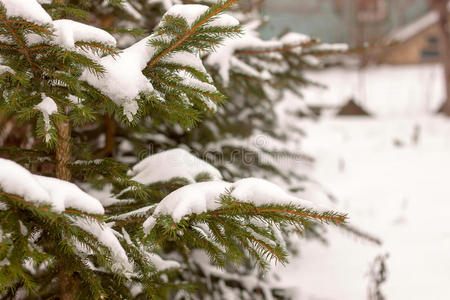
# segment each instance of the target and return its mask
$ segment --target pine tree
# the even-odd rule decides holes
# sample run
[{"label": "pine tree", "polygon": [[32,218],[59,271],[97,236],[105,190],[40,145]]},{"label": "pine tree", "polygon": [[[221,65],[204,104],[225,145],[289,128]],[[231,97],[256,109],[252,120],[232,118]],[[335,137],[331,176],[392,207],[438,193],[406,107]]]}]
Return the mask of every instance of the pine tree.
[{"label": "pine tree", "polygon": [[[274,291],[259,278],[273,260],[287,262],[287,246],[284,239],[289,233],[310,231],[317,224],[343,224],[345,215],[315,206],[288,193],[268,180],[252,178],[238,179],[235,173],[224,177],[232,182],[223,181],[222,172],[184,150],[177,148],[148,156],[130,169],[123,155],[109,157],[120,140],[122,152],[129,141],[147,143],[146,132],[154,140],[157,133],[175,143],[194,145],[194,135],[181,142],[180,129],[193,129],[202,114],[209,115],[219,109],[215,122],[223,124],[232,111],[225,109],[226,93],[235,105],[241,101],[234,96],[247,89],[252,98],[267,97],[262,80],[270,82],[258,64],[278,64],[289,57],[265,57],[258,60],[236,62],[228,82],[224,71],[205,67],[202,58],[211,57],[226,39],[245,34],[236,18],[224,13],[235,1],[215,1],[210,5],[166,5],[167,11],[154,22],[149,35],[124,48],[117,46],[117,39],[106,31],[79,21],[90,17],[82,8],[97,3],[97,10],[104,9],[104,16],[120,17],[125,6],[118,1],[110,1],[105,7],[98,1],[0,0],[0,110],[3,120],[23,125],[26,144],[1,148],[0,171],[0,299],[105,299],[190,298],[227,297],[230,292],[243,298],[271,298]],[[294,39],[265,43],[251,51],[277,53],[279,48],[312,43],[308,38],[296,35]],[[274,108],[270,102],[253,120],[258,120]],[[115,34],[122,33],[140,35],[143,31],[114,29]],[[298,82],[296,74],[280,76],[292,76],[292,81],[279,78],[279,82]],[[254,265],[258,267],[255,274],[243,273]],[[102,142],[99,133],[104,129],[107,135]],[[243,80],[248,72],[254,73],[252,78]],[[232,49],[245,56],[245,49]],[[127,2],[128,14],[134,6]],[[133,162],[142,157],[134,154]],[[247,84],[255,78],[258,84]],[[221,132],[216,139],[226,136]]]},{"label": "pine tree", "polygon": [[[310,176],[315,156],[302,151],[305,131],[297,125],[301,113],[312,114],[301,100],[283,101],[286,91],[301,97],[303,89],[308,85],[321,85],[311,81],[304,74],[306,70],[324,68],[320,57],[349,52],[348,46],[340,44],[323,44],[317,39],[298,33],[288,32],[277,38],[265,40],[260,37],[258,30],[265,22],[260,13],[262,0],[237,2],[228,12],[244,25],[243,33],[238,37],[228,38],[211,53],[202,53],[201,57],[205,67],[211,75],[219,90],[226,95],[227,105],[219,106],[215,114],[207,114],[203,122],[193,128],[185,128],[170,126],[163,120],[157,124],[152,120],[152,126],[149,131],[148,121],[138,123],[132,134],[126,129],[119,127],[116,132],[116,145],[108,149],[113,151],[118,159],[132,162],[143,153],[153,153],[172,148],[177,145],[182,145],[198,156],[219,168],[226,180],[233,181],[243,177],[261,177],[275,182],[300,197],[307,197],[311,194],[315,194],[332,202],[336,199],[325,187]],[[158,17],[175,4],[184,1],[151,1],[129,0],[124,2],[126,7],[121,10],[114,6],[114,15],[123,14],[123,18],[107,19],[116,26],[130,24],[133,29],[152,30]],[[313,226],[303,234],[323,240],[321,226]],[[104,19],[105,11],[96,11],[93,4],[94,15]],[[185,3],[214,3],[215,0],[206,1],[196,0]],[[131,38],[118,36],[119,41],[126,44]],[[359,230],[351,228],[351,232],[355,234]],[[105,131],[106,140],[111,131]]]}]

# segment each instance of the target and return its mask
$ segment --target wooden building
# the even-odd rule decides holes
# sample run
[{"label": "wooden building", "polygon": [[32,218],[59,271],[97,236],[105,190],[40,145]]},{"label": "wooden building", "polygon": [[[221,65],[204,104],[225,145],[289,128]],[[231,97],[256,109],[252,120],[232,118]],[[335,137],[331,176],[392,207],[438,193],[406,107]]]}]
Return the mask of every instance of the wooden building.
[{"label": "wooden building", "polygon": [[381,51],[376,57],[376,63],[398,65],[409,64],[432,63],[439,62],[440,58],[440,34],[437,22],[438,20],[438,16],[437,12],[431,11],[415,21],[407,25],[393,31],[386,37],[386,42],[390,43],[394,43],[394,45]]}]

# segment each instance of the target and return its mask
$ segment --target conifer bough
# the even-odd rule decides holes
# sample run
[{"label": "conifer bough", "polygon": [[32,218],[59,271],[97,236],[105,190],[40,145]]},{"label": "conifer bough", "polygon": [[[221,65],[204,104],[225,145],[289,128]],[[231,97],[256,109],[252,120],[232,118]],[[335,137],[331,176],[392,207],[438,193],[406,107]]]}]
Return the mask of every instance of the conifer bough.
[{"label": "conifer bough", "polygon": [[[244,263],[255,262],[263,272],[272,260],[286,262],[287,250],[282,238],[291,231],[300,232],[316,223],[343,224],[345,215],[319,207],[293,196],[274,184],[262,179],[248,178],[230,182],[224,181],[219,170],[182,149],[176,149],[149,156],[131,169],[113,158],[94,159],[94,153],[88,150],[80,132],[100,122],[105,114],[121,120],[124,128],[136,125],[141,120],[156,114],[170,124],[191,128],[199,120],[199,114],[215,110],[226,98],[218,89],[202,60],[228,38],[236,37],[243,32],[237,19],[222,12],[236,1],[219,1],[209,7],[202,5],[174,5],[169,8],[152,34],[124,49],[118,49],[116,38],[104,30],[76,21],[84,13],[68,1],[0,0],[0,116],[13,117],[33,125],[35,132],[28,147],[0,149],[7,159],[0,158],[0,299],[107,299],[186,298],[215,293],[214,287],[205,292],[198,284],[202,278],[218,282],[224,294],[227,280],[247,277],[231,272]],[[242,283],[247,293],[269,296],[270,290],[261,280],[251,284]],[[71,17],[75,20],[62,19],[57,16]]]}]

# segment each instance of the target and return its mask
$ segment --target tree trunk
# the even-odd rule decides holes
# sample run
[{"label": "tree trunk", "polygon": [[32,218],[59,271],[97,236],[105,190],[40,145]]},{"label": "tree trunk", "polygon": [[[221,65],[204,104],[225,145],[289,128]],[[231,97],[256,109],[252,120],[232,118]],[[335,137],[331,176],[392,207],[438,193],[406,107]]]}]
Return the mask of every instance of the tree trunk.
[{"label": "tree trunk", "polygon": [[[56,125],[57,135],[58,139],[56,149],[56,177],[62,180],[69,181],[71,180],[71,172],[68,165],[71,161],[71,156],[70,125],[69,121],[64,121],[58,120],[55,125]],[[59,300],[76,300],[76,287],[78,284],[78,280],[73,277],[74,273],[66,271],[66,269],[63,264],[59,269],[58,280],[59,278]]]},{"label": "tree trunk", "polygon": [[104,117],[105,143],[105,144],[104,148],[98,151],[94,154],[95,158],[103,158],[108,156],[114,154],[115,144],[116,129],[116,125],[115,121],[113,117],[107,113]]},{"label": "tree trunk", "polygon": [[446,94],[445,101],[442,107],[441,112],[445,113],[448,116],[450,116],[450,36],[449,19],[449,15],[447,7],[449,0],[430,0],[433,9],[437,11],[439,15],[438,25],[440,30],[441,36],[440,50],[442,66],[444,67],[445,80]]},{"label": "tree trunk", "polygon": [[68,121],[57,121],[56,126],[58,139],[58,143],[56,149],[56,162],[57,160],[56,169],[56,177],[63,180],[67,181],[71,181],[71,173],[68,165],[71,161],[70,133],[70,125]]},{"label": "tree trunk", "polygon": [[60,288],[59,299],[62,300],[77,300],[76,291],[79,287],[79,281],[73,277],[73,274],[70,274],[66,272],[62,267],[58,274],[59,284],[59,290]]}]

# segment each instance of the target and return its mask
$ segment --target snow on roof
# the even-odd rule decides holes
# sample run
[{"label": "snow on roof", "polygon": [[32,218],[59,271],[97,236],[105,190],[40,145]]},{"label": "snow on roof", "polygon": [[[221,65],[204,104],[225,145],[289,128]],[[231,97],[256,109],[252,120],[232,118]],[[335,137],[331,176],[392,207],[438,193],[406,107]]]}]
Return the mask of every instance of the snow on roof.
[{"label": "snow on roof", "polygon": [[438,20],[438,13],[435,11],[431,11],[415,21],[395,30],[390,34],[388,36],[388,41],[392,42],[397,41],[405,41],[436,23]]}]

